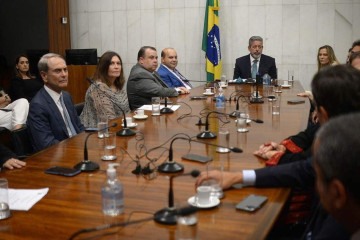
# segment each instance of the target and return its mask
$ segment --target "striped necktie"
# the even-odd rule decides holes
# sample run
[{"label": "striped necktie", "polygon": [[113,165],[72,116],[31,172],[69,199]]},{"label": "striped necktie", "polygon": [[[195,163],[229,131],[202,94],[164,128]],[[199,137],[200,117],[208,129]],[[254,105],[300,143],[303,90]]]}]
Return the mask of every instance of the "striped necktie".
[{"label": "striped necktie", "polygon": [[76,131],[71,121],[71,119],[69,115],[63,99],[63,94],[61,94],[60,97],[60,102],[63,110],[64,120],[66,127],[68,131],[70,137],[76,135]]},{"label": "striped necktie", "polygon": [[257,64],[258,60],[256,59],[254,60],[253,61],[251,73],[252,79],[256,79],[256,76],[258,71]]},{"label": "striped necktie", "polygon": [[182,83],[188,85],[191,89],[192,87],[192,86],[188,80],[176,69],[174,69],[174,72],[182,82]]}]

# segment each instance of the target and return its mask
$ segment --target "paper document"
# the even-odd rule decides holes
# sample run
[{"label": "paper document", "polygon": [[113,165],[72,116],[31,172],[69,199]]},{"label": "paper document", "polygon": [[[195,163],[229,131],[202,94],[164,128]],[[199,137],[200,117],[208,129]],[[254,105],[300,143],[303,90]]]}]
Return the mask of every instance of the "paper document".
[{"label": "paper document", "polygon": [[36,203],[44,197],[47,193],[49,189],[50,188],[44,188],[42,189],[9,189],[9,198],[10,210],[20,210],[27,211]]},{"label": "paper document", "polygon": [[[137,109],[144,109],[142,110],[152,111],[152,105],[144,105],[139,108]],[[175,105],[167,104],[167,108],[168,107],[174,111],[175,111],[181,106],[179,105]],[[164,105],[160,105],[160,109],[164,108],[166,106]]]}]

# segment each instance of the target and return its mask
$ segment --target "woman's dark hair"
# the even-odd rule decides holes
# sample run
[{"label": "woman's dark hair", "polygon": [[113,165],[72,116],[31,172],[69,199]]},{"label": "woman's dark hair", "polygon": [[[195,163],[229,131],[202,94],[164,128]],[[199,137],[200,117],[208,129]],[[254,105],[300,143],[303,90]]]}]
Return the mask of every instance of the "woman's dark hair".
[{"label": "woman's dark hair", "polygon": [[[19,64],[20,58],[23,57],[27,59],[28,60],[30,59],[24,54],[21,55],[17,56],[15,60],[14,71],[16,77],[22,78],[22,76],[19,70],[18,68],[17,70],[17,64]],[[30,78],[36,78],[31,74],[30,69],[30,67],[29,70],[25,73],[27,77],[28,76]]]},{"label": "woman's dark hair", "polygon": [[108,76],[108,70],[111,63],[112,58],[116,56],[118,57],[120,61],[121,69],[120,76],[115,79],[114,85],[115,85],[117,89],[121,90],[123,87],[125,83],[124,72],[123,67],[123,63],[121,58],[120,55],[115,52],[111,51],[106,51],[101,57],[97,66],[97,67],[96,71],[94,75],[94,79],[98,80],[98,79],[102,82],[106,83],[109,87],[111,83]]}]

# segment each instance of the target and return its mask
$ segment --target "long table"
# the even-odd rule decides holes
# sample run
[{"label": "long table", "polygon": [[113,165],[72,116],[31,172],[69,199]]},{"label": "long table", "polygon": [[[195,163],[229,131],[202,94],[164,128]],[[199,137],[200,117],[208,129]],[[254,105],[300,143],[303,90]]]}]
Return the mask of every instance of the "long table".
[{"label": "long table", "polygon": [[[89,137],[88,144],[89,159],[100,164],[100,170],[92,172],[83,172],[73,177],[67,177],[45,174],[44,170],[53,166],[72,167],[83,159],[84,140],[89,133],[82,133],[48,148],[26,159],[27,165],[24,169],[1,171],[1,177],[8,179],[10,188],[27,189],[49,188],[48,194],[28,211],[12,211],[12,217],[0,221],[0,239],[67,239],[75,232],[81,229],[95,227],[100,225],[133,221],[150,217],[157,211],[167,206],[168,201],[169,179],[168,174],[136,175],[132,173],[136,166],[137,155],[142,157],[145,148],[148,150],[164,143],[177,133],[185,133],[192,137],[203,131],[205,127],[194,125],[199,121],[200,112],[206,108],[215,111],[213,95],[204,100],[190,100],[190,96],[200,96],[204,91],[203,86],[191,90],[190,95],[183,95],[171,100],[182,107],[170,114],[153,117],[150,112],[145,112],[149,117],[145,120],[135,120],[137,135],[130,137],[117,137],[117,160],[113,161],[122,164],[117,171],[119,179],[123,183],[125,207],[124,214],[115,217],[103,216],[100,190],[106,179],[106,172],[108,161],[101,161],[103,139],[97,139],[96,133]],[[208,168],[222,167],[224,170],[237,171],[264,167],[264,162],[252,154],[262,143],[270,140],[279,141],[290,135],[294,134],[306,127],[309,111],[309,103],[294,105],[287,104],[287,100],[297,98],[296,93],[304,90],[296,81],[291,89],[283,89],[281,95],[281,116],[272,116],[270,103],[265,99],[264,104],[249,104],[249,113],[251,118],[264,120],[263,125],[251,122],[247,133],[237,133],[233,118],[224,124],[230,129],[230,146],[240,147],[244,153],[230,153],[222,154],[215,152],[217,147],[176,139],[173,144],[174,160],[184,165],[186,173],[196,168],[203,172]],[[227,191],[219,206],[209,209],[202,209],[197,212],[198,222],[195,228],[198,239],[263,239],[267,236],[283,207],[289,194],[289,189],[275,188],[259,189],[250,187],[240,189],[234,188]],[[176,239],[177,225],[161,225],[151,220],[140,223],[81,235],[76,239]],[[194,179],[188,176],[174,178],[174,199],[176,206],[185,206],[189,197],[195,194]],[[260,194],[268,197],[266,204],[253,214],[236,210],[234,206],[249,194]],[[213,157],[213,161],[209,165],[182,160],[181,156],[188,152]],[[167,150],[159,149],[150,153],[149,157],[154,163],[149,165],[151,169],[165,161],[168,154]],[[225,96],[229,97],[235,91],[239,91],[243,94],[249,94],[250,85],[230,85],[225,90]],[[211,114],[210,121],[210,130],[216,133],[223,122]],[[235,101],[226,102],[224,112],[230,113],[236,109]],[[143,168],[150,162],[147,158],[141,157],[139,162]],[[203,141],[217,144],[218,139],[202,140]],[[121,129],[121,119],[117,119],[118,126],[115,130]],[[179,119],[185,114],[196,116]],[[164,146],[169,149],[169,141]]]}]

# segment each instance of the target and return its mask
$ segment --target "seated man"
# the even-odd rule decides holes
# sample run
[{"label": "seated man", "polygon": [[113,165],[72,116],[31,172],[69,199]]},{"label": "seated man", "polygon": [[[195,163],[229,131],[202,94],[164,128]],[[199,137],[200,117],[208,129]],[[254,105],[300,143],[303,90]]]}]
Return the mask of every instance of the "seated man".
[{"label": "seated man", "polygon": [[169,87],[174,88],[178,91],[184,91],[185,93],[189,93],[189,89],[193,88],[192,87],[188,80],[176,69],[178,62],[177,56],[177,52],[172,48],[166,48],[162,50],[161,55],[161,64],[157,71],[160,76],[163,80]]},{"label": "seated man", "polygon": [[4,127],[11,131],[23,128],[25,126],[28,114],[29,109],[29,105],[28,101],[24,98],[21,98],[12,102],[11,103],[11,99],[8,94],[6,94],[4,90],[0,88],[0,109],[4,109],[0,111],[0,127]]},{"label": "seated man", "polygon": [[[145,46],[140,48],[137,59],[138,63],[132,67],[127,84],[127,92],[130,108],[133,110],[142,106],[146,104],[151,104],[151,97],[175,97],[179,95],[178,91],[173,88],[169,88],[167,85],[155,71],[158,66],[158,57],[155,47]],[[186,92],[179,92],[184,93]]]},{"label": "seated man", "polygon": [[250,78],[255,79],[258,73],[261,77],[265,74],[269,74],[272,79],[277,79],[277,71],[276,66],[275,59],[269,56],[262,54],[263,46],[263,39],[258,36],[252,36],[249,40],[249,44],[248,49],[251,54],[244,56],[237,59],[236,60],[234,71],[233,79],[239,79],[237,78],[246,79]]},{"label": "seated man", "polygon": [[[348,66],[342,65],[331,67],[318,72],[314,77],[311,84],[316,107],[317,116],[321,125],[328,121],[332,117],[360,111],[360,71]],[[292,187],[290,188],[309,190],[314,186],[315,180],[315,173],[313,167],[311,157],[309,159],[281,165],[253,170],[245,170],[241,172],[225,172],[213,171],[202,173],[195,184],[200,185],[206,178],[222,179],[222,187],[226,189],[237,183],[241,183],[247,185],[254,185],[257,187]],[[324,239],[346,239],[347,235],[343,230],[341,226],[337,225],[333,218],[328,216],[319,205],[319,212],[322,216],[313,216],[317,221],[310,221],[315,225],[309,225],[306,234],[311,234],[313,239],[324,237]]]},{"label": "seated man", "polygon": [[318,192],[322,205],[336,220],[340,222],[352,237],[351,239],[360,239],[360,193],[359,189],[360,181],[360,166],[359,162],[360,150],[359,146],[360,144],[360,113],[355,113],[338,117],[331,120],[321,128],[317,135],[314,146],[314,166],[317,178],[316,179],[317,192]]},{"label": "seated man", "polygon": [[4,145],[0,144],[0,170],[2,167],[10,169],[19,168],[26,166],[26,163],[20,160],[18,160],[16,155],[7,148]]},{"label": "seated man", "polygon": [[35,151],[39,151],[50,146],[84,131],[84,127],[81,123],[69,93],[62,90],[67,87],[68,81],[68,73],[66,63],[62,56],[53,53],[49,53],[41,57],[38,64],[38,68],[44,83],[44,87],[40,89],[31,101],[27,124],[30,132],[32,145]]}]

